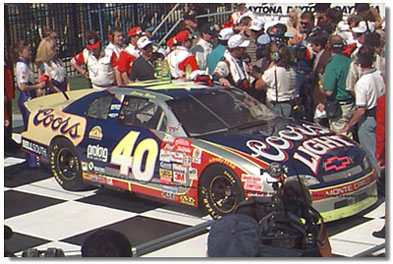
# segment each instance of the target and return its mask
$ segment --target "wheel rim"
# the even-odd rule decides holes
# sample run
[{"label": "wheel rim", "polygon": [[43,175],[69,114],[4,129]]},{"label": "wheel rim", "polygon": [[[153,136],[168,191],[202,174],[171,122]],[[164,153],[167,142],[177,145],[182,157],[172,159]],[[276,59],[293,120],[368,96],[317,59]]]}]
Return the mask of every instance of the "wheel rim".
[{"label": "wheel rim", "polygon": [[59,170],[60,175],[61,174],[62,178],[68,181],[70,181],[74,179],[79,170],[78,159],[73,153],[70,149],[61,149],[58,154],[57,162]]},{"label": "wheel rim", "polygon": [[237,197],[236,197],[238,193],[236,189],[236,184],[232,183],[230,179],[223,175],[218,175],[211,181],[210,188],[210,196],[214,207],[224,214],[230,213],[234,209],[237,204]]}]

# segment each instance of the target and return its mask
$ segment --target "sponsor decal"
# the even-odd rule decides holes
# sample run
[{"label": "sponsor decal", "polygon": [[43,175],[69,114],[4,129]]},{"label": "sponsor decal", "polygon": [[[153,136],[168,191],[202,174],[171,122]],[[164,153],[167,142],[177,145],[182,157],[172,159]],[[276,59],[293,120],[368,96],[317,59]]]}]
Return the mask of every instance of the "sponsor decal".
[{"label": "sponsor decal", "polygon": [[23,148],[30,151],[31,152],[40,155],[47,156],[47,148],[43,146],[41,146],[36,143],[29,141],[25,139],[22,139],[22,148]]},{"label": "sponsor decal", "polygon": [[175,138],[172,136],[168,134],[166,134],[163,140],[163,142],[173,144],[175,142]]},{"label": "sponsor decal", "polygon": [[109,118],[115,118],[120,114],[118,113],[110,113],[108,114]]},{"label": "sponsor decal", "polygon": [[184,154],[179,152],[170,152],[170,162],[174,162],[183,164],[184,160]]},{"label": "sponsor decal", "polygon": [[160,150],[159,159],[160,161],[169,162],[171,162],[171,151],[162,149]]},{"label": "sponsor decal", "polygon": [[177,164],[173,164],[173,181],[177,183],[186,184],[186,181],[187,167],[182,165]]},{"label": "sponsor decal", "polygon": [[368,176],[352,182],[338,186],[333,187],[315,191],[311,190],[312,195],[313,197],[313,201],[317,200],[321,200],[333,197],[339,197],[356,191],[371,184],[371,183],[375,182],[376,178],[376,174],[374,173]]},{"label": "sponsor decal", "polygon": [[201,164],[202,150],[198,149],[199,148],[194,148],[192,156],[192,162],[196,164]]},{"label": "sponsor decal", "polygon": [[81,162],[82,171],[88,171],[88,164],[85,162]]},{"label": "sponsor decal", "polygon": [[87,148],[87,158],[90,159],[98,161],[107,162],[108,158],[108,149],[97,144],[98,145],[88,145]]},{"label": "sponsor decal", "polygon": [[184,155],[184,160],[183,165],[187,166],[191,166],[191,156],[187,155]]},{"label": "sponsor decal", "polygon": [[187,147],[191,146],[192,142],[192,141],[185,139],[179,138],[175,138],[175,142],[174,140],[175,145],[187,146]]},{"label": "sponsor decal", "polygon": [[96,165],[92,162],[89,162],[87,165],[88,171],[102,174],[105,174],[105,168],[101,167],[94,166]]},{"label": "sponsor decal", "polygon": [[263,183],[263,181],[262,177],[257,176],[253,176],[245,174],[242,174],[241,177],[241,181],[244,182],[262,183]]},{"label": "sponsor decal", "polygon": [[244,185],[244,189],[247,191],[251,191],[262,192],[263,190],[263,184],[256,183],[250,182],[246,182]]},{"label": "sponsor decal", "polygon": [[167,129],[168,132],[171,133],[177,132],[180,128],[180,126],[178,125],[168,124]]},{"label": "sponsor decal", "polygon": [[172,200],[176,200],[176,190],[164,186],[162,192],[162,197],[165,198]]},{"label": "sponsor decal", "polygon": [[156,96],[148,92],[143,93],[145,92],[133,91],[130,93],[130,95],[143,97],[150,98],[156,98]]},{"label": "sponsor decal", "polygon": [[323,165],[324,165],[325,171],[334,170],[338,171],[347,167],[347,165],[351,164],[351,163],[350,159],[346,156],[344,157],[332,157],[328,159],[327,160]]},{"label": "sponsor decal", "polygon": [[102,128],[99,126],[95,126],[90,130],[89,134],[89,138],[98,140],[102,140],[103,135],[102,132]]},{"label": "sponsor decal", "polygon": [[173,151],[177,152],[181,152],[191,155],[193,151],[193,148],[186,146],[179,145],[175,145],[175,148],[174,146]]},{"label": "sponsor decal", "polygon": [[94,171],[94,163],[93,162],[89,162],[88,165],[88,170],[90,171]]},{"label": "sponsor decal", "polygon": [[172,182],[172,170],[161,169],[160,167],[159,172],[160,180],[166,182]]},{"label": "sponsor decal", "polygon": [[163,142],[161,145],[161,149],[170,150],[170,151],[174,150],[175,146],[176,145],[173,145],[166,143]]},{"label": "sponsor decal", "polygon": [[166,163],[168,162],[161,161],[160,164],[160,168],[166,169],[168,170],[172,170],[172,164],[170,163]]},{"label": "sponsor decal", "polygon": [[121,107],[121,104],[112,104],[110,110],[118,110],[119,111]]},{"label": "sponsor decal", "polygon": [[106,184],[111,185],[113,185],[113,181],[112,178],[106,177]]},{"label": "sponsor decal", "polygon": [[[250,140],[246,142],[246,146],[252,151],[251,155],[256,158],[264,158],[272,161],[283,162],[288,159],[288,153],[285,151],[292,149],[293,145],[292,141],[302,141],[308,136],[314,136],[329,133],[328,129],[306,124],[302,124],[302,126],[287,126],[288,130],[283,130],[279,132],[279,136],[271,136],[266,138],[264,142],[257,140]],[[293,157],[306,165],[317,175],[318,167],[323,155],[334,149],[349,146],[354,146],[351,142],[340,136],[333,135],[331,136],[322,136],[318,138],[312,138],[303,142],[301,146],[298,148]]]},{"label": "sponsor decal", "polygon": [[78,133],[78,129],[81,124],[79,122],[72,124],[71,121],[71,117],[66,118],[59,116],[58,116],[53,113],[54,109],[42,109],[44,110],[39,110],[35,115],[33,119],[33,122],[34,126],[38,126],[42,124],[45,128],[51,127],[52,131],[58,131],[62,134],[64,135],[68,135],[72,138],[74,139],[81,136]]},{"label": "sponsor decal", "polygon": [[192,206],[195,206],[195,199],[193,197],[185,196],[180,196],[180,201],[183,205],[184,204]]},{"label": "sponsor decal", "polygon": [[227,160],[220,158],[215,157],[210,159],[209,160],[209,164],[212,163],[221,163],[231,168],[231,169],[235,169],[237,167],[234,164]]},{"label": "sponsor decal", "polygon": [[190,180],[197,180],[198,178],[198,170],[195,168],[189,168],[189,176]]}]

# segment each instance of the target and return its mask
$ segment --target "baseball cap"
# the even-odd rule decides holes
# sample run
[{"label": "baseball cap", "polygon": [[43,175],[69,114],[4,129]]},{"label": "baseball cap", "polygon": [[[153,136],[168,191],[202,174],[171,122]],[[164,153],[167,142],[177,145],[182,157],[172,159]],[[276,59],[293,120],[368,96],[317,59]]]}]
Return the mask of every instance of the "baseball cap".
[{"label": "baseball cap", "polygon": [[207,23],[203,25],[202,24],[201,31],[201,32],[206,33],[210,35],[215,35],[219,32],[217,30],[212,23]]},{"label": "baseball cap", "polygon": [[268,34],[264,34],[260,36],[259,36],[257,40],[257,43],[261,45],[267,45],[271,43],[271,39],[269,35]]},{"label": "baseball cap", "polygon": [[234,34],[233,28],[225,28],[223,29],[219,32],[218,39],[223,40],[228,40],[231,36],[235,35]]},{"label": "baseball cap", "polygon": [[244,40],[242,36],[238,34],[231,36],[228,41],[228,48],[245,47],[247,47],[250,43],[250,41],[248,40]]},{"label": "baseball cap", "polygon": [[129,37],[137,35],[141,35],[142,33],[142,29],[138,26],[136,27],[131,28],[128,32],[128,35]]},{"label": "baseball cap", "polygon": [[90,50],[96,49],[100,45],[99,38],[93,37],[95,38],[91,38],[87,40],[87,49]]},{"label": "baseball cap", "polygon": [[149,45],[153,43],[152,42],[147,36],[145,36],[141,37],[137,42],[137,45],[139,49],[143,49]]},{"label": "baseball cap", "polygon": [[214,221],[211,226],[208,238],[208,248],[207,252],[209,257],[254,257],[258,256],[260,235],[258,222],[253,218],[244,214],[229,214],[231,215],[226,215],[219,219]]},{"label": "baseball cap", "polygon": [[365,33],[368,29],[371,32],[375,31],[374,30],[374,26],[370,23],[369,23],[366,21],[360,21],[357,27],[353,27],[352,30],[355,33]]},{"label": "baseball cap", "polygon": [[152,32],[154,30],[154,26],[149,22],[148,21],[144,22],[140,25],[141,29],[141,30],[149,32]]},{"label": "baseball cap", "polygon": [[255,31],[259,31],[263,29],[264,27],[264,21],[262,21],[262,18],[253,18],[251,22],[251,27],[250,25],[249,29]]},{"label": "baseball cap", "polygon": [[188,39],[191,39],[190,34],[188,30],[183,30],[184,31],[180,31],[178,34],[177,32],[176,39],[177,43],[179,43]]},{"label": "baseball cap", "polygon": [[167,41],[167,45],[168,47],[172,47],[173,45],[177,44],[176,37],[177,36],[174,36],[168,39],[170,40]]}]

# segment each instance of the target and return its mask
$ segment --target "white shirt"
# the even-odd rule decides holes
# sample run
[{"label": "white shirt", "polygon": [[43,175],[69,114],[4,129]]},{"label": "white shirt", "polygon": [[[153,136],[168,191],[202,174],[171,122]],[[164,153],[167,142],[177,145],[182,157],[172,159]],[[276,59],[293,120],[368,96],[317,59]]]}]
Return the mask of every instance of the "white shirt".
[{"label": "white shirt", "polygon": [[67,72],[64,63],[59,59],[47,63],[43,63],[41,67],[43,70],[44,74],[48,76],[53,80],[55,80],[59,82],[60,83],[64,82],[65,79],[67,75]]},{"label": "white shirt", "polygon": [[360,107],[364,107],[369,110],[377,106],[377,99],[385,93],[385,85],[382,78],[381,72],[375,69],[371,69],[373,70],[367,71],[362,73],[360,79],[356,82],[355,87],[355,94],[356,106]]},{"label": "white shirt", "polygon": [[136,47],[132,44],[130,43],[124,50],[128,53],[136,58],[138,58],[141,54],[141,53],[137,47]]},{"label": "white shirt", "polygon": [[16,79],[19,87],[21,83],[29,83],[34,84],[35,80],[35,76],[33,71],[30,69],[26,63],[20,62],[18,61],[16,64],[16,69],[15,74],[16,72]]},{"label": "white shirt", "polygon": [[116,46],[111,42],[106,46],[105,51],[106,53],[108,49],[109,50],[115,53],[117,57],[118,59],[120,55],[120,54],[123,49],[122,47],[120,48]]},{"label": "white shirt", "polygon": [[206,72],[207,74],[207,56],[211,53],[213,49],[213,45],[203,39],[200,39],[197,44],[197,45],[192,48],[192,50],[191,50],[196,59],[199,69]]},{"label": "white shirt", "polygon": [[295,99],[296,91],[296,73],[292,68],[286,69],[283,67],[279,67],[275,66],[266,70],[262,76],[263,81],[267,84],[268,88],[267,89],[267,99],[271,102],[276,102],[276,85],[275,70],[277,74],[277,86],[278,102],[282,102],[290,100]]}]

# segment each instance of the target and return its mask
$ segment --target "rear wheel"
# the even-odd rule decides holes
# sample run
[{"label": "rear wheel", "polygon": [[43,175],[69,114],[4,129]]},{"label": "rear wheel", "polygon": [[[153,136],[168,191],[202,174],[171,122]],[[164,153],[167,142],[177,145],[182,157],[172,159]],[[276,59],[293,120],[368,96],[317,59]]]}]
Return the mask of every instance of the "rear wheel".
[{"label": "rear wheel", "polygon": [[51,170],[57,182],[66,190],[73,191],[77,191],[90,189],[93,187],[84,183],[82,178],[82,174],[80,162],[79,157],[72,143],[68,139],[59,138],[51,145],[50,162]]},{"label": "rear wheel", "polygon": [[245,199],[245,194],[240,181],[233,171],[224,165],[212,165],[205,170],[200,181],[200,195],[201,201],[211,216],[216,219],[224,215],[232,213],[239,203]]}]

